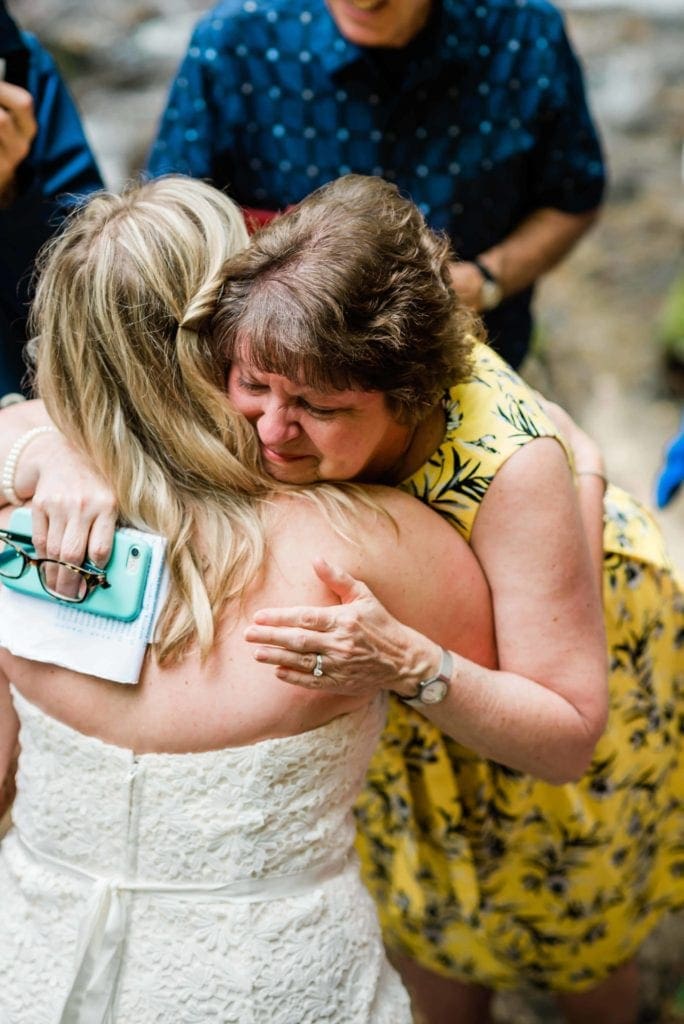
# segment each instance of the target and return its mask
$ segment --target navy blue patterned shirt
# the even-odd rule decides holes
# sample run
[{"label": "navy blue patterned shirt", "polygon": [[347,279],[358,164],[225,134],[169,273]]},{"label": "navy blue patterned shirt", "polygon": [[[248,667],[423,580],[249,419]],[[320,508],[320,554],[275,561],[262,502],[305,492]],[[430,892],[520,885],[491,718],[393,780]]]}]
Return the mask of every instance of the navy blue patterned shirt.
[{"label": "navy blue patterned shirt", "polygon": [[[379,175],[396,183],[415,201],[433,228],[447,231],[458,256],[468,260],[506,237],[532,211],[543,206],[577,214],[599,205],[605,180],[600,147],[587,106],[580,68],[565,33],[561,14],[545,0],[442,0],[419,35],[404,50],[362,49],[342,37],[322,0],[223,0],[199,21],[172,88],[149,163],[150,173],[181,172],[208,179],[225,188],[243,206],[278,210],[296,202],[323,183],[349,172]],[[531,327],[530,288],[506,301],[486,317],[491,340],[515,366],[527,351]]]}]

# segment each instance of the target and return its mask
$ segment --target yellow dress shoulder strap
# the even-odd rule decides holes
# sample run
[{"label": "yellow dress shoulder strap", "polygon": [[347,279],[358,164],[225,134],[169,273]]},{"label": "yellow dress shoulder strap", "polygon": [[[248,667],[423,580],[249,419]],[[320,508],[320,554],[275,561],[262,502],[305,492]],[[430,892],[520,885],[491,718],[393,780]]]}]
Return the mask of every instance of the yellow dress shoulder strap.
[{"label": "yellow dress shoulder strap", "polygon": [[443,399],[446,421],[444,440],[427,462],[401,486],[445,516],[468,541],[479,506],[497,471],[512,454],[528,442],[539,437],[552,437],[562,441],[555,426],[543,410],[532,390],[488,345],[477,343],[474,349],[475,358],[472,376],[447,390]]}]

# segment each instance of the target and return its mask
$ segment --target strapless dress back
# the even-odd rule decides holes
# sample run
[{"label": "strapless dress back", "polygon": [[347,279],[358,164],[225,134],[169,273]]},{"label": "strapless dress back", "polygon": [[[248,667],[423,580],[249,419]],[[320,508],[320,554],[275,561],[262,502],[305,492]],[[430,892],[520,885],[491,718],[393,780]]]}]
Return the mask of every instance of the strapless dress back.
[{"label": "strapless dress back", "polygon": [[21,751],[13,828],[0,847],[0,1024],[319,1024],[411,1024],[408,997],[385,957],[373,905],[360,881],[354,854],[352,809],[385,718],[380,701],[303,734],[203,754],[138,754],[84,735],[50,717],[12,690],[21,725]]}]

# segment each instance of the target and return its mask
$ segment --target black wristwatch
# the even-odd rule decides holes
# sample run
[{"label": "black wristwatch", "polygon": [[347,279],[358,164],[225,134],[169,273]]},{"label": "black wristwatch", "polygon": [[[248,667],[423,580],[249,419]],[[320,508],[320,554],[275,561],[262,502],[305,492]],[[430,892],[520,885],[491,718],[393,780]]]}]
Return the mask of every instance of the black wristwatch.
[{"label": "black wristwatch", "polygon": [[437,673],[431,677],[420,682],[417,690],[412,698],[401,698],[404,703],[419,709],[437,704],[443,701],[446,697],[451,680],[453,668],[453,658],[450,651],[442,649],[442,657],[440,667]]},{"label": "black wristwatch", "polygon": [[483,309],[487,311],[496,308],[502,300],[503,296],[503,290],[497,278],[487,266],[478,258],[474,258],[472,262],[475,264],[482,275],[483,279],[479,295],[480,302]]}]

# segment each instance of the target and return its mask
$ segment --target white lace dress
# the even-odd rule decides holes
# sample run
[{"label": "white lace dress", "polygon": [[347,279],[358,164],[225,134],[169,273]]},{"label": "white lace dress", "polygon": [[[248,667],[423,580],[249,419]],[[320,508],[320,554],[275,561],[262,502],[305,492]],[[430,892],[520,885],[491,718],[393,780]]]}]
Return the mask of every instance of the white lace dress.
[{"label": "white lace dress", "polygon": [[84,735],[51,718],[12,691],[21,724],[21,753],[13,828],[0,847],[0,1021],[4,1024],[162,1024],[411,1024],[408,998],[395,972],[386,961],[373,905],[360,881],[352,848],[354,827],[351,810],[385,717],[379,702],[304,734],[218,751],[182,755],[138,754]]}]

